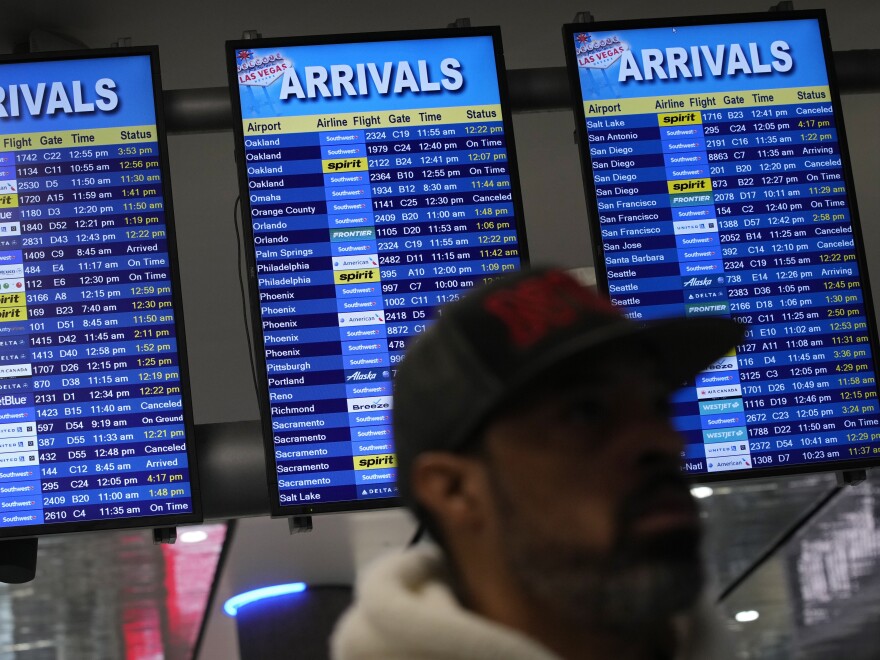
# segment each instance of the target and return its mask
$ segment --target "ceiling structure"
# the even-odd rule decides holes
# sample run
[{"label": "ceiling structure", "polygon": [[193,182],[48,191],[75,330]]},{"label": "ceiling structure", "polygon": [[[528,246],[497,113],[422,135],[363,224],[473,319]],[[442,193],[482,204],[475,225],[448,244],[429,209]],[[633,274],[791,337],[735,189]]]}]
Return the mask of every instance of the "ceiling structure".
[{"label": "ceiling structure", "polygon": [[[415,530],[411,518],[399,510],[317,517],[311,533],[289,535],[286,521],[259,517],[239,520],[227,546],[221,572],[215,576],[226,526],[206,526],[207,541],[154,547],[149,531],[131,531],[42,538],[36,581],[22,586],[0,586],[0,660],[122,658],[129,660],[182,659],[192,657],[202,623],[198,659],[231,660],[238,658],[235,622],[221,611],[225,598],[253,588],[301,580],[312,584],[351,583],[357,569],[384,551],[406,545]],[[810,476],[714,486],[712,495],[701,500],[707,529],[705,552],[712,579],[709,598],[723,596],[721,623],[740,659],[829,658],[833,652],[854,660],[876,657],[876,634],[871,627],[880,614],[879,532],[875,523],[880,505],[880,475],[861,484],[839,488],[833,475]],[[271,0],[249,5],[222,0],[209,4],[167,0],[125,4],[110,0],[36,0],[6,15],[0,34],[0,51],[9,52],[36,30],[66,34],[96,49],[128,37],[133,45],[159,44],[165,89],[216,87],[226,84],[222,41],[239,37],[244,29],[258,29],[266,36],[442,27],[459,16],[469,16],[475,25],[501,24],[508,68],[562,66],[560,25],[588,8],[598,19],[766,10],[771,0],[733,0],[710,7],[696,0],[627,0],[591,7],[575,0],[547,0],[541,3],[480,0],[425,3],[389,0],[380,6],[347,0],[331,3],[293,3]],[[195,415],[198,424],[254,420],[258,415],[238,297],[238,270],[232,212],[237,189],[231,132],[171,135],[169,143]],[[570,112],[518,115],[514,118],[531,254],[537,262],[589,267],[592,256]],[[879,94],[864,94],[843,99],[869,259],[880,250],[880,198],[875,180],[880,167]],[[840,0],[827,6],[834,50],[880,48],[875,26],[880,22],[880,4],[872,0]],[[737,622],[737,613],[758,612],[756,621]],[[821,7],[822,1],[797,1],[797,9]],[[208,591],[216,576],[212,601]]]}]

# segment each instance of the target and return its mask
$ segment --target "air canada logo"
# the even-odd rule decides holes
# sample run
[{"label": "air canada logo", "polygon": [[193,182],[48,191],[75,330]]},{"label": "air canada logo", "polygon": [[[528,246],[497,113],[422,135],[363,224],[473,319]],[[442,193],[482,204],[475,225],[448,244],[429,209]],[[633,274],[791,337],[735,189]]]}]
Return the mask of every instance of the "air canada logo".
[{"label": "air canada logo", "polygon": [[291,62],[279,53],[272,53],[265,55],[258,55],[252,50],[245,49],[237,51],[237,69],[239,84],[247,86],[261,86],[266,87],[272,84],[282,76],[283,72],[292,66]]},{"label": "air canada logo", "polygon": [[607,69],[621,58],[624,52],[630,49],[629,43],[622,41],[615,35],[597,40],[589,33],[578,33],[575,37],[575,42],[578,64],[580,68],[595,69]]}]

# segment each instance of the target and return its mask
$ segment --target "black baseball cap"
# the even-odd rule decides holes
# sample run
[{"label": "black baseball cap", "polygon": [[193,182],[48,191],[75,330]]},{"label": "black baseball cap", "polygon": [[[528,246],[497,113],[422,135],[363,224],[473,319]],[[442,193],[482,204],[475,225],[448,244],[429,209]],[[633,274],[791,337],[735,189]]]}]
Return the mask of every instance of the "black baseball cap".
[{"label": "black baseball cap", "polygon": [[[406,496],[409,466],[420,452],[434,450],[456,451],[464,448],[498,408],[524,389],[557,372],[563,374],[575,358],[588,360],[591,355],[626,355],[637,347],[655,360],[656,371],[672,392],[742,341],[745,328],[731,319],[714,316],[679,318],[641,323],[623,316],[623,311],[564,271],[556,269],[532,269],[499,278],[442,307],[438,319],[415,340],[400,363],[394,383],[393,424],[402,495]],[[577,375],[582,381],[590,378],[588,368]]]}]

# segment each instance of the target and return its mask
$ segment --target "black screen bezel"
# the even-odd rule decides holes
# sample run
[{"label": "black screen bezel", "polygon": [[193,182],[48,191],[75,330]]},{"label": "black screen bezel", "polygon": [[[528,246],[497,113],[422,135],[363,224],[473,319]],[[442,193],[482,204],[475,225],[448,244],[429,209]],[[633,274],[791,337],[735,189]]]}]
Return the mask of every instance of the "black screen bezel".
[{"label": "black screen bezel", "polygon": [[[814,20],[818,23],[839,146],[856,253],[863,293],[874,371],[878,376],[878,335],[868,270],[840,96],[832,54],[828,24],[824,10],[798,10],[781,12],[713,15],[610,21],[564,25],[562,32],[578,150],[588,211],[588,222],[591,238],[597,287],[608,297],[608,282],[598,218],[599,214],[594,185],[592,162],[590,157],[577,62],[572,46],[575,33],[704,25],[744,24],[762,22],[781,22],[799,20]],[[806,473],[861,470],[880,465],[880,456],[841,461],[830,461],[818,464],[796,464],[789,467],[757,468],[716,473],[683,473],[686,478],[695,482],[735,481]]]},{"label": "black screen bezel", "polygon": [[157,528],[199,523],[204,521],[195,444],[195,429],[190,390],[189,369],[184,328],[182,299],[170,178],[170,170],[160,71],[158,46],[133,47],[51,52],[21,55],[0,55],[0,65],[75,60],[121,58],[132,56],[147,56],[150,60],[152,97],[153,96],[162,183],[163,207],[168,248],[170,275],[180,378],[182,408],[186,438],[189,479],[193,511],[183,514],[168,514],[106,520],[57,523],[0,528],[0,539],[9,539],[67,533],[143,528]]},{"label": "black screen bezel", "polygon": [[273,517],[382,509],[402,505],[400,497],[340,501],[323,504],[280,506],[274,453],[265,352],[260,321],[259,296],[257,284],[253,229],[249,221],[251,210],[247,192],[248,187],[244,149],[243,123],[236,67],[236,54],[237,49],[311,46],[383,41],[400,41],[468,37],[491,37],[495,54],[495,65],[508,157],[521,267],[528,266],[529,258],[517,161],[500,28],[496,26],[485,27],[436,29],[428,30],[292,37],[226,41],[226,52],[235,141],[235,154],[241,194],[242,225],[245,241],[251,323],[256,355],[258,394],[268,479],[270,511]]}]

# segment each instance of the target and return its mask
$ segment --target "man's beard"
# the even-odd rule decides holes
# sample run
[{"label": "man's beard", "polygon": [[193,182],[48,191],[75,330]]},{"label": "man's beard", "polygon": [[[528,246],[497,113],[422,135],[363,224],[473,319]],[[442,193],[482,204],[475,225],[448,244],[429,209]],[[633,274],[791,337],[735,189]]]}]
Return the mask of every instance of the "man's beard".
[{"label": "man's beard", "polygon": [[683,528],[654,534],[647,538],[634,538],[631,531],[640,499],[657,490],[653,485],[641,488],[622,507],[617,525],[618,537],[610,553],[600,554],[572,543],[564,528],[554,529],[552,537],[546,536],[519,515],[505,490],[493,479],[508,563],[523,589],[536,603],[554,610],[553,614],[579,625],[597,626],[611,630],[632,632],[667,625],[674,614],[684,611],[696,602],[703,584],[702,562],[699,553],[699,530]]}]

